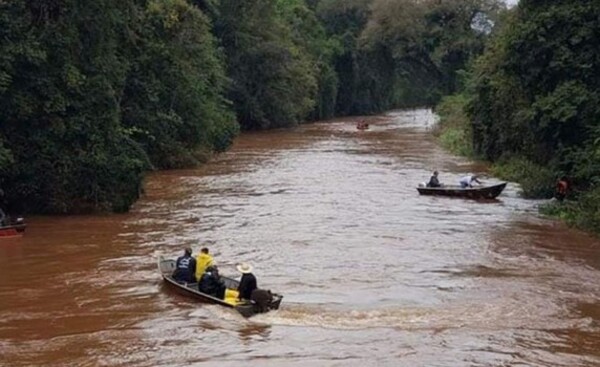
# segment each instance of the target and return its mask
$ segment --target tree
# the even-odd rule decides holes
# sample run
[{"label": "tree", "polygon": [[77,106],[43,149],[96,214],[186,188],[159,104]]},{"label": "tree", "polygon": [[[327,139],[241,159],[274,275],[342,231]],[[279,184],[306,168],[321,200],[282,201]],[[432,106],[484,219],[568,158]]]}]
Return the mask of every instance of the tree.
[{"label": "tree", "polygon": [[2,183],[12,209],[39,212],[67,212],[103,209],[124,210],[138,197],[143,173],[146,167],[145,153],[120,128],[118,102],[127,64],[120,56],[117,30],[124,26],[127,8],[131,2],[112,0],[101,0],[84,4],[69,0],[48,2],[15,0],[1,3],[0,28],[4,33],[0,46],[1,61],[0,78],[0,133],[4,142],[4,151],[9,151],[12,162],[10,169],[3,171]]},{"label": "tree", "polygon": [[221,57],[216,50],[216,42],[210,31],[211,27],[208,18],[197,9],[183,0],[149,0],[133,27],[137,31],[131,47],[133,63],[128,73],[122,102],[123,122],[133,138],[143,146],[155,167],[162,168],[184,167],[196,164],[213,150],[223,150],[229,146],[238,130],[234,116],[229,109],[229,102],[223,98],[227,82]]},{"label": "tree", "polygon": [[232,81],[228,98],[232,100],[241,126],[246,129],[261,129],[293,125],[303,120],[314,107],[317,90],[317,82],[315,70],[311,66],[310,58],[294,42],[290,26],[285,22],[275,1],[269,0],[251,0],[247,1],[221,0],[218,6],[218,18],[214,19],[215,31],[227,55],[228,74]]}]

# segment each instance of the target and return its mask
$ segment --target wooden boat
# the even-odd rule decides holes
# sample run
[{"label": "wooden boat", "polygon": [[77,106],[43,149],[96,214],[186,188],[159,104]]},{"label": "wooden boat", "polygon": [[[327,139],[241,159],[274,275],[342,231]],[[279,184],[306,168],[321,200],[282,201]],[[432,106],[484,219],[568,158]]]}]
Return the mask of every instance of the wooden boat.
[{"label": "wooden boat", "polygon": [[18,218],[15,220],[10,222],[10,224],[5,226],[0,226],[0,238],[8,238],[13,237],[22,236],[26,228],[26,224],[22,218]]},{"label": "wooden boat", "polygon": [[495,185],[490,186],[467,188],[463,188],[459,186],[428,187],[418,187],[417,190],[422,195],[445,196],[466,198],[473,199],[493,199],[500,195],[508,183],[500,183]]},{"label": "wooden boat", "polygon": [[[217,304],[228,308],[232,308],[238,311],[243,317],[250,317],[262,312],[255,303],[245,301],[241,302],[237,300],[237,288],[240,281],[224,276],[219,276],[227,288],[224,300],[199,291],[197,282],[189,283],[181,283],[175,280],[172,275],[176,267],[176,261],[171,259],[165,259],[160,253],[158,256],[158,269],[164,281],[175,290],[182,294],[207,303]],[[273,299],[269,305],[267,310],[262,310],[265,312],[278,309],[282,300],[283,296],[273,292]]]}]

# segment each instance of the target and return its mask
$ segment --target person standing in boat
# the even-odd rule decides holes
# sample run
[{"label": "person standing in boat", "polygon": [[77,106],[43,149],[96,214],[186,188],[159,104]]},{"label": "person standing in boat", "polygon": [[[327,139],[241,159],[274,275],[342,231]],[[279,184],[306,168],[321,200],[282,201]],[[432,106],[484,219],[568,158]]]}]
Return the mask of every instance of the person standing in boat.
[{"label": "person standing in boat", "polygon": [[222,300],[225,296],[226,287],[225,286],[219,275],[217,266],[209,266],[203,274],[199,282],[199,291],[203,293],[207,294]]},{"label": "person standing in boat", "polygon": [[196,270],[196,260],[192,256],[192,250],[189,246],[184,249],[184,255],[178,258],[176,262],[176,268],[173,274],[173,277],[176,281],[181,282],[192,283],[196,282],[195,276]]},{"label": "person standing in boat", "polygon": [[430,179],[426,186],[432,188],[441,187],[441,184],[439,183],[438,176],[438,171],[434,171],[433,174]]},{"label": "person standing in boat", "polygon": [[199,282],[207,268],[214,265],[214,261],[211,255],[209,255],[209,250],[207,247],[203,247],[200,252],[196,259],[196,270],[195,277]]},{"label": "person standing in boat", "polygon": [[464,176],[464,177],[460,179],[459,183],[462,189],[463,188],[472,188],[473,186],[473,182],[475,182],[479,184],[481,184],[481,183],[478,179],[477,175],[467,175],[469,176]]},{"label": "person standing in boat", "polygon": [[256,278],[252,273],[253,269],[251,265],[246,263],[244,263],[237,265],[237,269],[242,275],[238,288],[238,298],[241,299],[250,300],[252,293],[257,287],[257,282]]}]

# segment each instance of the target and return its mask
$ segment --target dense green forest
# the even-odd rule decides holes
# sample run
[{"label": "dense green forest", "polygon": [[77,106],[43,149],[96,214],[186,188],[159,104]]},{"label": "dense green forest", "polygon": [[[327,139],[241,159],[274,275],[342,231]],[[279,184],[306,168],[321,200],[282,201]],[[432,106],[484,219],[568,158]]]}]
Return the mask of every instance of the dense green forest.
[{"label": "dense green forest", "polygon": [[498,175],[521,183],[525,197],[551,197],[557,176],[568,176],[573,188],[566,202],[548,206],[544,209],[584,228],[600,229],[600,112],[599,71],[600,3],[593,0],[521,0],[518,6],[508,10],[502,0],[99,0],[84,4],[74,0],[0,0],[0,186],[5,194],[0,205],[12,213],[67,213],[128,210],[141,193],[145,171],[194,166],[227,149],[240,130],[276,128],[341,115],[376,113],[391,108],[435,105],[442,119],[437,132],[443,144],[458,153],[492,161]]},{"label": "dense green forest", "polygon": [[341,115],[374,113],[395,107],[435,104],[442,96],[456,92],[461,85],[461,72],[480,53],[504,3],[494,0],[213,0],[101,0],[83,3],[75,0],[0,0],[0,186],[6,194],[1,205],[10,212],[31,213],[62,213],[127,210],[141,193],[144,173],[149,170],[189,167],[206,161],[213,153],[226,150],[240,130],[275,128]]},{"label": "dense green forest", "polygon": [[570,181],[572,189],[564,203],[557,202],[544,207],[543,211],[561,216],[577,227],[600,231],[600,97],[600,50],[598,46],[600,2],[593,0],[570,1],[566,0],[543,1],[521,0],[519,6],[503,14],[488,43],[484,54],[475,61],[466,76],[463,89],[457,94],[444,99],[438,110],[442,116],[441,140],[448,146],[458,151],[495,162],[496,174],[521,183],[525,197],[548,198],[552,196],[556,179],[565,176]]}]

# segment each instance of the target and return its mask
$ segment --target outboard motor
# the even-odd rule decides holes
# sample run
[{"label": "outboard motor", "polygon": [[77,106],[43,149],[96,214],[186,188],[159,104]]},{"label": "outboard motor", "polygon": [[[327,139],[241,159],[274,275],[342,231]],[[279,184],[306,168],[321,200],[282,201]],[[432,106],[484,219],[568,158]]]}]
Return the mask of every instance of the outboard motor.
[{"label": "outboard motor", "polygon": [[257,312],[262,313],[269,311],[271,303],[273,300],[273,296],[270,290],[259,289],[255,289],[251,295],[251,301],[254,305]]}]

